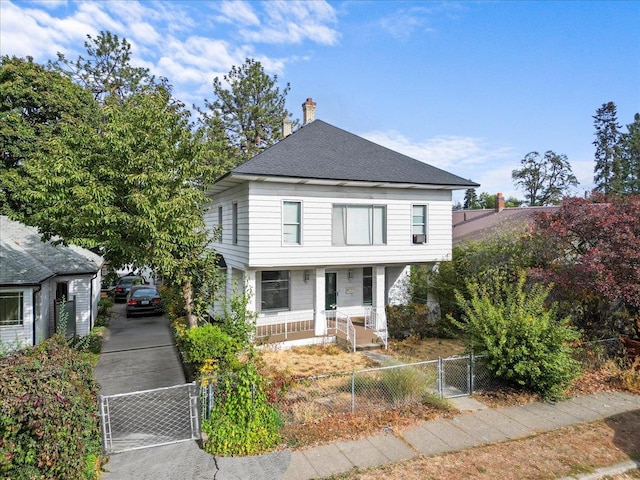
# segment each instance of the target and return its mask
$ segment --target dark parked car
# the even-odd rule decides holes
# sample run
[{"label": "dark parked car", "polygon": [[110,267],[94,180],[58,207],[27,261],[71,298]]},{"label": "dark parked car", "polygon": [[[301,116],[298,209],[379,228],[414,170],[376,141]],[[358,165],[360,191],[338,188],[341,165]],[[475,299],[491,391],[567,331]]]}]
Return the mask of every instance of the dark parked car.
[{"label": "dark parked car", "polygon": [[163,300],[160,293],[154,285],[138,285],[131,287],[126,299],[126,315],[128,319],[134,314],[144,314],[149,313],[158,314],[162,314],[164,310]]},{"label": "dark parked car", "polygon": [[125,300],[128,294],[131,287],[135,285],[148,285],[149,283],[144,277],[137,275],[128,275],[119,278],[116,283],[114,290],[113,288],[114,296],[114,301],[117,302],[120,300]]}]

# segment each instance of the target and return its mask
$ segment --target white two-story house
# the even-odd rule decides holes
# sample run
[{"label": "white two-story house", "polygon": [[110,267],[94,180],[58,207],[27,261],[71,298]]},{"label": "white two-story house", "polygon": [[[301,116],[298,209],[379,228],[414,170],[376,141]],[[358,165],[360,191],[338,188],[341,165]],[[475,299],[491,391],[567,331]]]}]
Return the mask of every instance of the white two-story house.
[{"label": "white two-story house", "polygon": [[478,187],[475,183],[386,148],[314,118],[315,103],[309,98],[303,105],[304,126],[219,179],[208,191],[210,202],[205,218],[208,228],[222,230],[214,249],[225,259],[228,296],[240,285],[246,287],[251,294],[249,308],[257,313],[258,336],[287,334],[307,330],[309,337],[326,338],[337,317],[365,318],[369,328],[383,335],[386,330],[385,308],[409,265],[433,263],[451,258],[452,240],[452,190]]}]

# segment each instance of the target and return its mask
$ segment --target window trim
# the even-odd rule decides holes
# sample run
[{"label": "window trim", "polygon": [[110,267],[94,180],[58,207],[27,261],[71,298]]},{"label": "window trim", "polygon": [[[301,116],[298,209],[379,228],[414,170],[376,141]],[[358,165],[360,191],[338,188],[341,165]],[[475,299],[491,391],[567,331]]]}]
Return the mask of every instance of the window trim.
[{"label": "window trim", "polygon": [[[303,233],[303,208],[302,201],[296,200],[283,200],[281,205],[282,217],[281,215],[282,223],[282,244],[288,246],[297,246],[302,245]],[[285,205],[289,204],[292,205],[296,204],[298,208],[297,213],[298,219],[296,223],[291,222],[287,222],[285,216]],[[290,242],[286,240],[285,231],[285,226],[292,226],[292,225],[296,226],[298,242]]]},{"label": "window trim", "polygon": [[20,327],[24,326],[25,315],[24,310],[24,292],[20,290],[12,290],[8,291],[0,291],[0,300],[5,299],[17,298],[19,303],[18,308],[18,313],[20,318],[14,319],[9,320],[0,318],[0,327]]},{"label": "window trim", "polygon": [[[425,235],[425,241],[417,244],[427,243],[428,243],[428,204],[412,204],[410,213],[411,215],[410,221],[411,223],[411,235],[412,243],[416,244],[413,240],[414,235]],[[417,207],[422,208],[422,222],[416,223],[415,220],[414,209]],[[422,231],[420,232],[416,232],[416,227],[420,227]]]},{"label": "window trim", "polygon": [[[337,203],[332,205],[332,246],[383,246],[387,245],[387,204],[353,204]],[[371,222],[369,234],[370,240],[368,243],[349,243],[349,215],[348,213],[350,208],[357,209],[367,208],[370,221]],[[336,241],[337,236],[341,232],[336,232],[336,209],[342,209],[342,233],[343,239]],[[382,225],[380,233],[381,241],[376,241],[376,211],[382,211]]]},{"label": "window trim", "polygon": [[[261,305],[260,312],[266,312],[289,311],[291,308],[291,270],[265,270],[260,272],[260,297]],[[265,283],[272,284],[277,282],[286,282],[286,294],[285,298],[286,302],[286,306],[282,305],[270,308],[264,308],[264,302]],[[280,278],[272,280],[264,280],[264,273],[268,272],[275,272],[286,273],[286,278]],[[282,287],[279,291],[285,291]],[[276,290],[276,287],[271,290]]]},{"label": "window trim", "polygon": [[235,245],[239,244],[238,243],[238,202],[233,202],[232,205],[232,243]]},{"label": "window trim", "polygon": [[[362,299],[363,305],[368,306],[373,306],[373,267],[363,267],[362,272]],[[365,287],[366,287],[365,283],[368,278],[371,284],[369,285],[371,297],[368,299],[365,298]],[[368,269],[368,274],[366,273]]]},{"label": "window trim", "polygon": [[221,244],[222,243],[223,237],[223,206],[219,204],[218,209],[218,222],[219,236],[218,240]]}]

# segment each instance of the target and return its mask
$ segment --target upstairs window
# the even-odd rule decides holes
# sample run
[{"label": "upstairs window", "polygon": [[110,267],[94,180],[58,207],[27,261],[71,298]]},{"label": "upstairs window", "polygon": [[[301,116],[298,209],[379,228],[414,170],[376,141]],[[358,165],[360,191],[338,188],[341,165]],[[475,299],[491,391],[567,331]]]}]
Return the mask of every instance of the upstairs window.
[{"label": "upstairs window", "polygon": [[334,205],[332,215],[332,241],[333,245],[381,245],[386,244],[386,207],[375,205]]},{"label": "upstairs window", "polygon": [[427,205],[412,205],[412,242],[415,244],[419,244],[426,243],[427,225]]},{"label": "upstairs window", "polygon": [[235,201],[232,205],[232,243],[237,245],[238,241],[238,205]]},{"label": "upstairs window", "polygon": [[23,311],[24,307],[23,292],[0,292],[0,326],[19,326],[23,325],[24,320]]},{"label": "upstairs window", "polygon": [[301,245],[301,226],[302,228],[301,219],[301,202],[295,202],[285,201],[283,204],[283,243],[291,245]]},{"label": "upstairs window", "polygon": [[217,240],[222,243],[222,232],[223,212],[223,208],[222,206],[218,206],[218,230],[217,234],[218,236]]}]

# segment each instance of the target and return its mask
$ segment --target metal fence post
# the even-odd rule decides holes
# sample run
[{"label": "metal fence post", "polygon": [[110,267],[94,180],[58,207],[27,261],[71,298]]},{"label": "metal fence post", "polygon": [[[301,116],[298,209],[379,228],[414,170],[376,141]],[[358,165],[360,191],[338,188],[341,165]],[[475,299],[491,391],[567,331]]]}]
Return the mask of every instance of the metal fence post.
[{"label": "metal fence post", "polygon": [[351,391],[351,413],[355,413],[355,371],[352,372]]},{"label": "metal fence post", "polygon": [[469,393],[470,395],[474,393],[475,389],[475,356],[472,352],[469,356],[469,363],[470,367],[469,376]]},{"label": "metal fence post", "polygon": [[103,441],[103,446],[105,453],[111,453],[112,449],[112,442],[110,424],[107,402],[102,394],[98,396],[100,415],[100,421],[102,433]]},{"label": "metal fence post", "polygon": [[439,397],[442,398],[444,397],[444,374],[443,361],[441,357],[439,357],[438,360],[438,383],[437,381],[438,391]]}]

